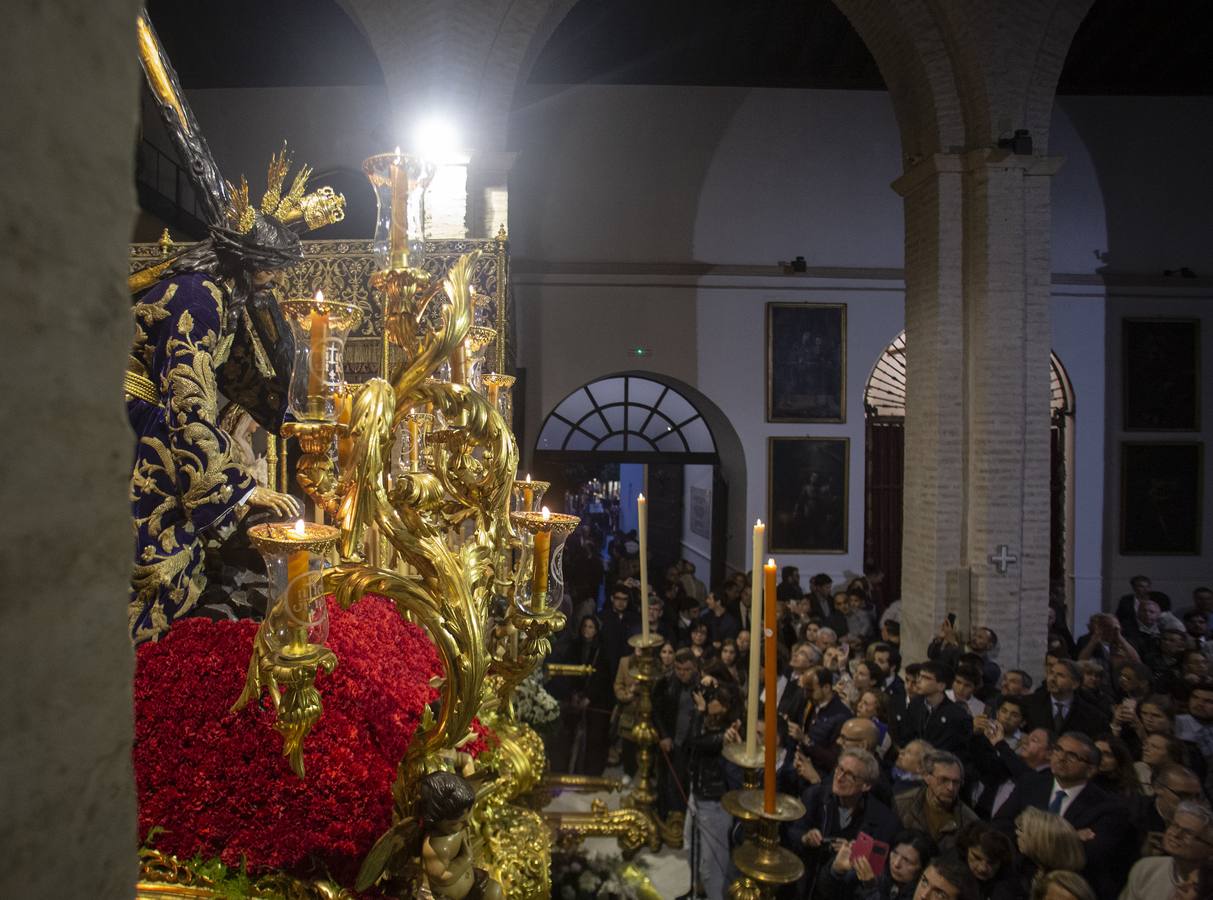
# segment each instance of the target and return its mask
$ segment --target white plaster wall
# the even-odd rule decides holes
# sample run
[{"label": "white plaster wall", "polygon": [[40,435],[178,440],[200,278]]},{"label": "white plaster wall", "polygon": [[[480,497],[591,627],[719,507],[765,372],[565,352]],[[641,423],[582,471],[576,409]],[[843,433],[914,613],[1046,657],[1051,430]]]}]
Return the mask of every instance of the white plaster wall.
[{"label": "white plaster wall", "polygon": [[1105,453],[1105,305],[1103,287],[1058,289],[1054,290],[1051,306],[1052,348],[1069,375],[1075,398],[1075,414],[1069,425],[1073,432],[1073,453],[1068,478],[1072,482],[1073,516],[1073,559],[1067,569],[1073,572],[1073,619],[1079,633],[1084,632],[1089,616],[1102,610],[1103,588],[1103,540]]},{"label": "white plaster wall", "polygon": [[[751,526],[757,517],[770,522],[767,504],[767,438],[775,436],[847,437],[849,441],[848,548],[845,554],[813,555],[784,555],[777,559],[778,565],[797,565],[805,572],[827,571],[839,581],[844,571],[861,572],[863,560],[864,446],[863,390],[876,358],[904,326],[901,283],[880,283],[804,278],[779,290],[761,283],[700,290],[698,302],[700,327],[698,333],[699,388],[727,414],[740,434],[746,457],[745,522]],[[778,424],[765,422],[764,393],[765,303],[772,301],[846,303],[848,327],[846,378],[847,422],[839,425]],[[731,535],[728,564],[744,571],[748,566],[748,534]],[[730,504],[741,494],[730,489]]]}]

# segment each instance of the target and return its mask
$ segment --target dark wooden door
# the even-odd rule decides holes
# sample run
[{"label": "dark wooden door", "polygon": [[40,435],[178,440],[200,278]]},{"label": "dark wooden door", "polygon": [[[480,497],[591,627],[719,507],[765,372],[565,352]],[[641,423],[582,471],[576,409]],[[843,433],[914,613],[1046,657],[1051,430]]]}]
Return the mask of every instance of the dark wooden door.
[{"label": "dark wooden door", "polygon": [[880,593],[885,603],[901,598],[904,459],[904,419],[869,417],[866,423],[866,448],[865,537],[864,568],[877,568],[885,575]]}]

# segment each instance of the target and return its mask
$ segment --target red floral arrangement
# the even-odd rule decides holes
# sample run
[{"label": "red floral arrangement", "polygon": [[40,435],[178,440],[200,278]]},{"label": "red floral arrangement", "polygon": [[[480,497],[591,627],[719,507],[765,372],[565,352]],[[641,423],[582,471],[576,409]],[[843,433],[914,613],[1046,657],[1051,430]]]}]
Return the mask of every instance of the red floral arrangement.
[{"label": "red floral arrangement", "polygon": [[[330,646],[340,661],[333,674],[318,677],[325,712],[304,742],[305,779],[296,778],[282,754],[282,738],[272,727],[274,715],[268,696],[236,713],[229,711],[242,689],[258,623],[184,619],[159,641],[138,647],[135,688],[136,729],[133,756],[138,792],[140,833],[145,840],[155,827],[154,847],[180,858],[219,859],[231,868],[245,866],[252,875],[278,869],[303,878],[327,877],[352,885],[366,851],[392,824],[392,782],[426,705],[438,696],[429,681],[443,672],[435,648],[423,630],[402,620],[390,600],[370,594],[346,611],[330,600]],[[461,748],[475,756],[496,737],[476,721],[477,737]]]}]

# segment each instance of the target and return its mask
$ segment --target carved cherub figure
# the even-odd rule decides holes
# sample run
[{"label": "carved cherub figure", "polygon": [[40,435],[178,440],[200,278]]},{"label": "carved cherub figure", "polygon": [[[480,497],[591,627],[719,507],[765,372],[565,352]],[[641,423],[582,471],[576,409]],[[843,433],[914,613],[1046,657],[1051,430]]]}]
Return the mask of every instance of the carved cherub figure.
[{"label": "carved cherub figure", "polygon": [[471,785],[463,778],[452,773],[440,771],[427,774],[420,779],[420,810],[423,834],[421,857],[426,886],[437,900],[504,900],[504,893],[500,884],[490,878],[485,870],[474,868],[467,826],[475,795]]}]

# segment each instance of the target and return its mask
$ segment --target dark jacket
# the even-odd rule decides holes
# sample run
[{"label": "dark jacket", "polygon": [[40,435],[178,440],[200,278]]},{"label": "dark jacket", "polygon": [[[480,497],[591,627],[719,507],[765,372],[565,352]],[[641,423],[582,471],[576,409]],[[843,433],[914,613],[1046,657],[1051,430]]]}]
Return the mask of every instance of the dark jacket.
[{"label": "dark jacket", "polygon": [[954,753],[963,759],[967,758],[972,727],[972,721],[966,708],[946,698],[932,710],[921,696],[916,696],[909,703],[897,729],[897,740],[902,745],[916,739],[921,739],[930,743],[933,748]]},{"label": "dark jacket", "polygon": [[[1138,856],[1138,843],[1127,806],[1095,784],[1087,783],[1062,816],[1078,830],[1089,829],[1095,834],[1092,839],[1084,842],[1088,864],[1082,873],[1099,897],[1115,897],[1126,882],[1129,869]],[[995,818],[995,824],[1009,834],[1013,834],[1015,817],[1028,806],[1047,811],[1051,799],[1053,780],[1052,772],[1034,772],[1022,778]]]},{"label": "dark jacket", "polygon": [[[869,793],[865,794],[846,828],[840,826],[839,803],[832,791],[832,782],[828,779],[803,792],[801,799],[806,811],[802,818],[788,825],[783,845],[800,855],[807,865],[803,885],[812,885],[820,867],[829,863],[834,853],[829,840],[837,838],[852,840],[862,831],[883,842],[890,843],[899,829],[898,820],[891,810]],[[823,844],[816,849],[805,845],[804,836],[813,829],[821,830],[824,838]]]},{"label": "dark jacket", "polygon": [[[1096,708],[1076,694],[1072,697],[1062,731],[1076,731],[1084,733],[1093,739],[1097,735],[1107,731],[1109,724],[1107,718],[1101,715]],[[1033,694],[1025,700],[1023,707],[1025,722],[1023,729],[1025,733],[1037,728],[1043,728],[1056,732],[1052,699],[1046,690]]]},{"label": "dark jacket", "polygon": [[833,769],[838,756],[837,739],[843,725],[852,715],[851,711],[837,695],[833,695],[828,703],[818,708],[811,708],[803,724],[804,737],[800,750],[823,772]]},{"label": "dark jacket", "polygon": [[719,801],[730,788],[726,778],[725,761],[722,755],[723,739],[727,723],[710,723],[702,713],[696,712],[693,721],[688,745],[690,768],[691,789],[694,796],[702,800]]},{"label": "dark jacket", "polygon": [[903,828],[920,831],[930,836],[937,844],[941,852],[950,850],[954,847],[959,833],[978,818],[971,808],[958,799],[954,807],[951,820],[946,822],[938,834],[931,834],[925,811],[927,802],[925,786],[914,790],[898,793],[895,797],[894,809]]}]

